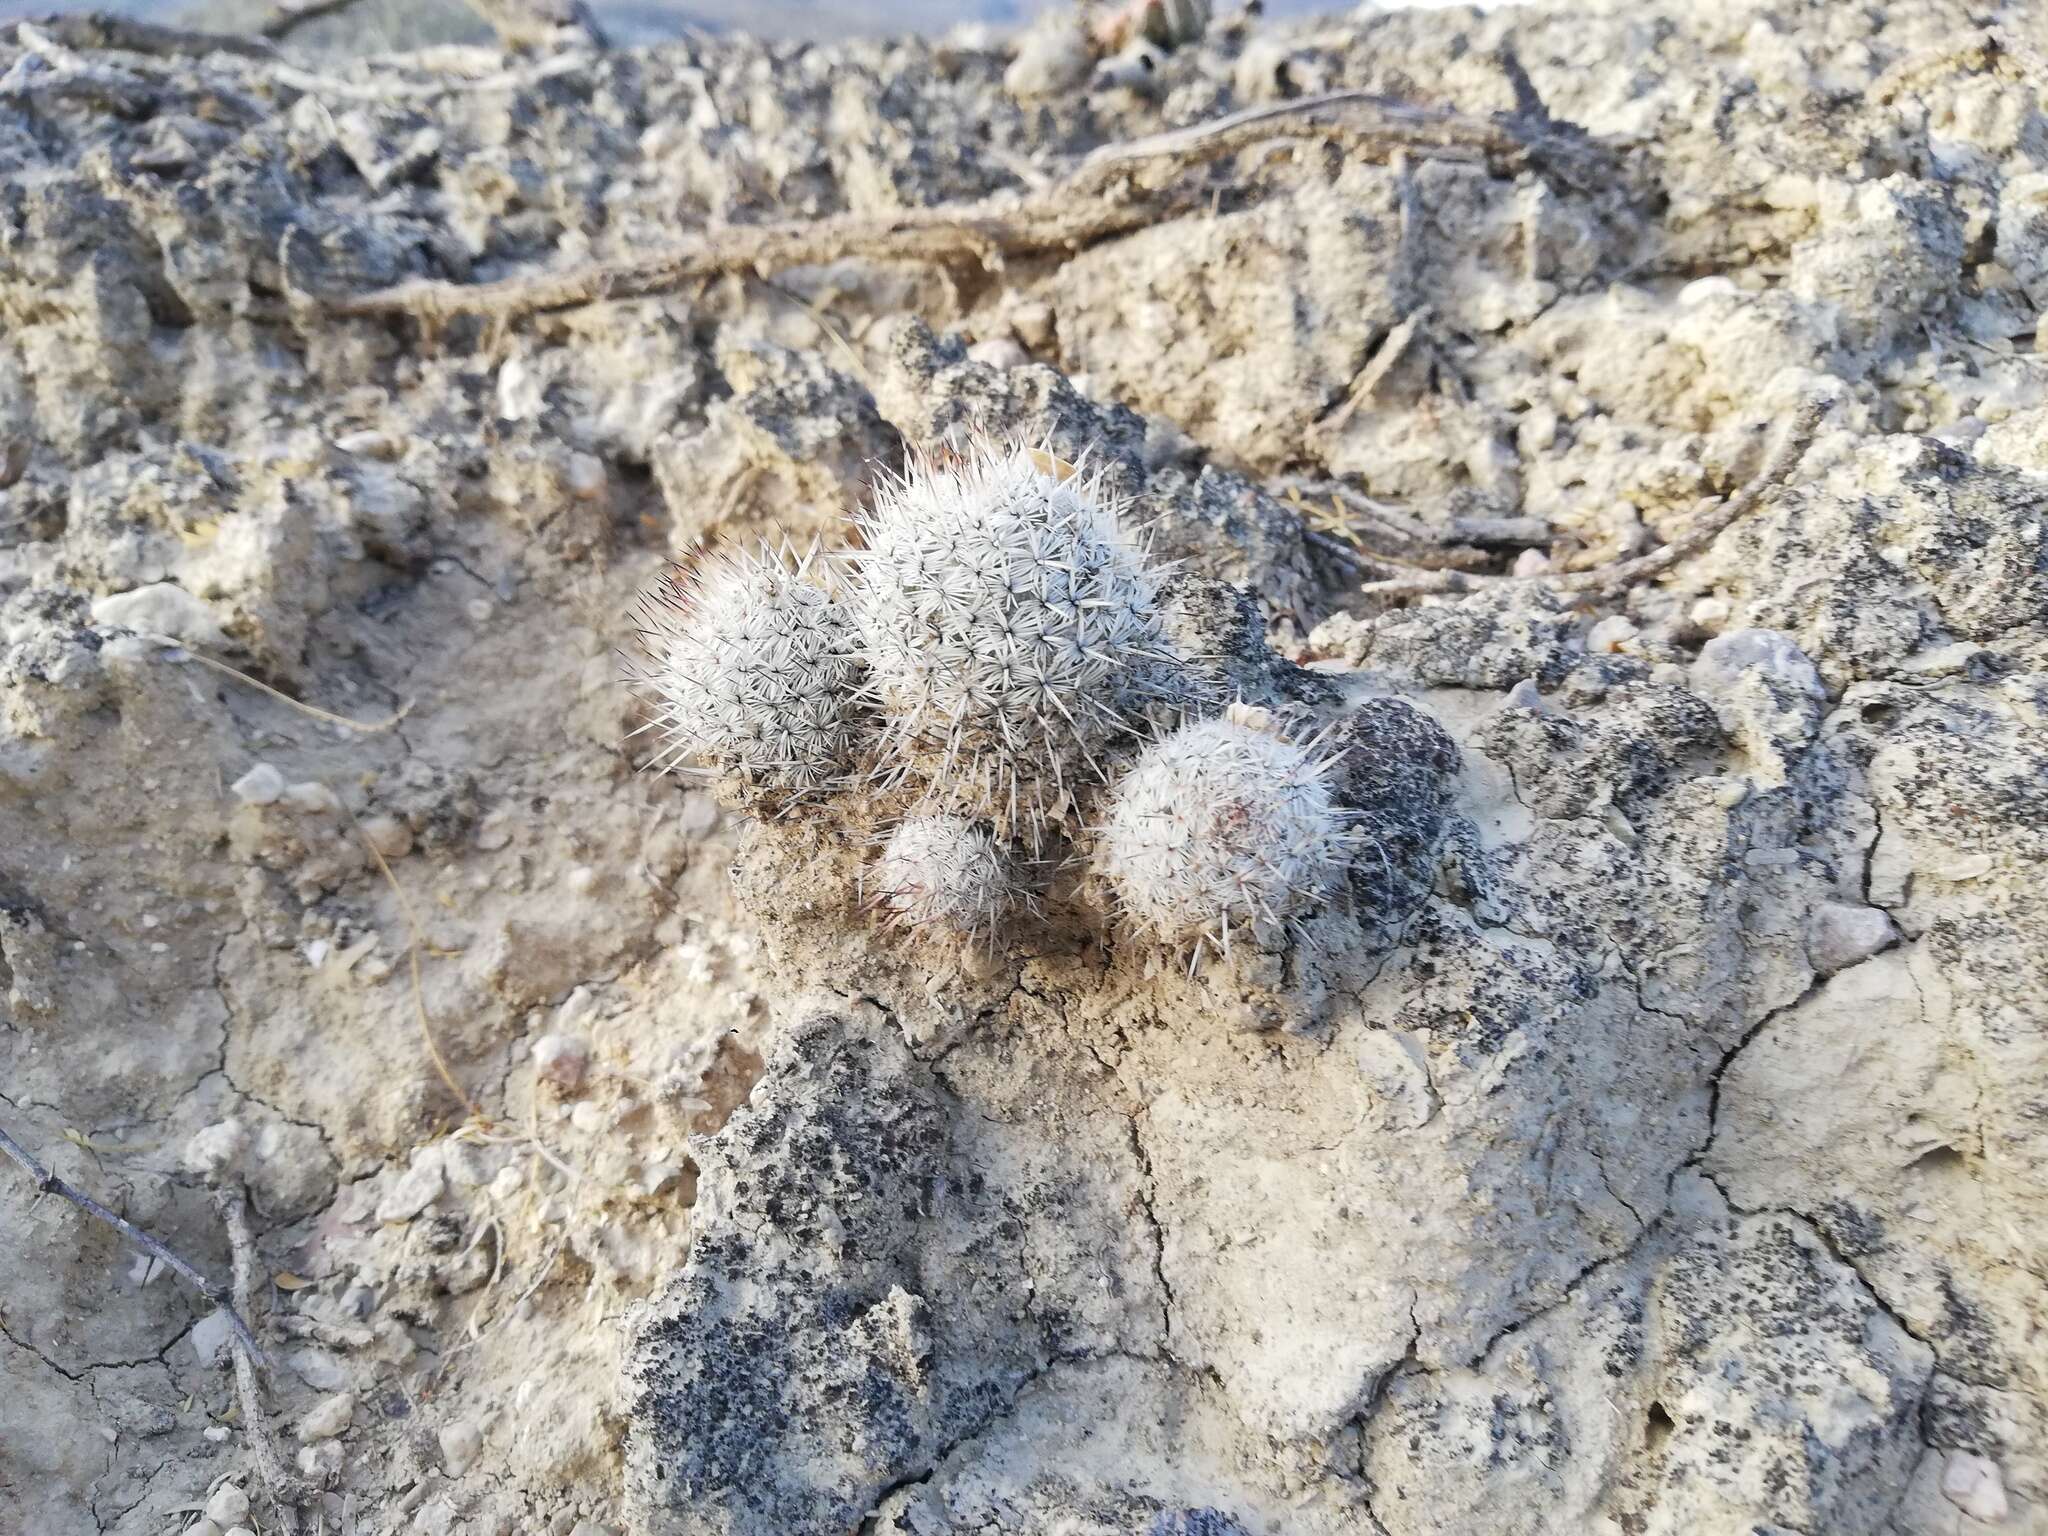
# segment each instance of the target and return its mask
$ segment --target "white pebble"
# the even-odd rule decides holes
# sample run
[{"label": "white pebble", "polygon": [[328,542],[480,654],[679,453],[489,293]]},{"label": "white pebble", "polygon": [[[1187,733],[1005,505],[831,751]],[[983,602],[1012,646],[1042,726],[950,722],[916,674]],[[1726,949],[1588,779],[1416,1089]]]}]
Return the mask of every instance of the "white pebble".
[{"label": "white pebble", "polygon": [[173,583],[161,582],[94,600],[89,611],[94,623],[188,644],[210,647],[224,644],[227,638],[205,602]]},{"label": "white pebble", "polygon": [[1696,628],[1717,634],[1725,627],[1732,615],[1732,606],[1727,600],[1714,596],[1706,596],[1697,600],[1690,609],[1690,620]]},{"label": "white pebble", "polygon": [[482,1447],[481,1433],[475,1424],[465,1420],[452,1423],[440,1429],[438,1438],[444,1468],[451,1477],[459,1477],[473,1464]]},{"label": "white pebble", "polygon": [[1601,620],[1593,625],[1587,636],[1587,649],[1596,654],[1619,654],[1629,649],[1639,633],[1636,625],[1625,616],[1615,615]]},{"label": "white pebble", "polygon": [[362,819],[360,824],[363,835],[373,848],[386,859],[397,859],[405,856],[413,848],[413,838],[410,828],[403,820],[388,814],[377,814]]},{"label": "white pebble", "polygon": [[1551,564],[1544,552],[1533,548],[1523,550],[1517,558],[1512,568],[1512,574],[1519,578],[1530,578],[1548,573]]},{"label": "white pebble", "polygon": [[564,484],[573,498],[583,501],[593,501],[602,496],[606,488],[607,478],[602,462],[590,454],[576,451],[569,456],[564,470]]},{"label": "white pebble", "polygon": [[197,1130],[186,1142],[182,1155],[184,1166],[193,1173],[208,1179],[216,1178],[237,1166],[247,1151],[249,1143],[248,1131],[239,1120],[232,1118]]},{"label": "white pebble", "polygon": [[231,1528],[242,1524],[250,1515],[251,1503],[246,1491],[230,1481],[221,1485],[208,1499],[205,1508],[206,1517],[223,1527]]},{"label": "white pebble", "polygon": [[480,624],[489,620],[493,611],[493,604],[486,598],[474,598],[465,603],[465,610],[471,621]]},{"label": "white pebble", "polygon": [[262,806],[274,804],[284,792],[284,781],[280,772],[270,764],[259,762],[233,783],[230,790],[242,803]]},{"label": "white pebble", "polygon": [[333,445],[340,453],[382,459],[396,459],[402,450],[398,439],[390,434],[373,429],[367,429],[347,433],[335,439]]},{"label": "white pebble", "polygon": [[578,1132],[588,1135],[597,1135],[605,1129],[606,1119],[604,1112],[593,1102],[587,1100],[577,1103],[571,1114],[571,1123]]},{"label": "white pebble", "polygon": [[1941,1483],[1942,1494],[1972,1519],[1989,1524],[2001,1523],[2010,1511],[1998,1464],[1985,1457],[1969,1452],[1951,1451],[1944,1466]]},{"label": "white pebble", "polygon": [[1838,972],[1871,956],[1890,944],[1896,936],[1890,917],[1877,907],[1830,902],[1822,905],[1814,914],[1809,925],[1808,950],[1811,963],[1822,975]]},{"label": "white pebble", "polygon": [[355,1399],[353,1395],[345,1392],[328,1397],[303,1417],[298,1432],[300,1440],[309,1444],[338,1437],[348,1429],[352,1422]]},{"label": "white pebble", "polygon": [[1021,366],[1030,361],[1029,355],[1018,341],[1008,336],[1000,336],[972,343],[967,349],[969,359],[1004,371]]},{"label": "white pebble", "polygon": [[542,1036],[533,1043],[532,1054],[538,1075],[566,1090],[573,1090],[581,1085],[588,1067],[588,1047],[583,1041],[573,1036],[551,1033]]},{"label": "white pebble", "polygon": [[220,1363],[226,1357],[232,1337],[232,1325],[225,1311],[216,1311],[197,1321],[187,1337],[201,1366],[212,1366]]},{"label": "white pebble", "polygon": [[442,1194],[445,1187],[445,1173],[439,1149],[431,1146],[417,1149],[409,1168],[385,1193],[377,1205],[375,1214],[378,1222],[387,1224],[410,1221]]},{"label": "white pebble", "polygon": [[323,782],[312,780],[290,785],[282,791],[282,800],[291,808],[303,814],[320,815],[334,814],[340,810],[340,802],[334,791]]}]

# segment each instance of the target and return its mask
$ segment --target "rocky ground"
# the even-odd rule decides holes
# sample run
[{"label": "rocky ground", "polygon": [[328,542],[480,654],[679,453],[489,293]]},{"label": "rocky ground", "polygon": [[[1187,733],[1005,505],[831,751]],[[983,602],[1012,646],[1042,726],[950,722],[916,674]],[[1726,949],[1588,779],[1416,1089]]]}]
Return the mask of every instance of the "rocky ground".
[{"label": "rocky ground", "polygon": [[[1092,88],[1074,36],[773,47],[740,39],[514,58],[463,50],[350,67],[20,31],[0,56],[0,1129],[213,1275],[229,1268],[213,1187],[247,1187],[257,1231],[268,1412],[307,1500],[280,1508],[255,1467],[221,1312],[0,1164],[0,1526],[25,1532],[698,1533],[1946,1533],[2048,1530],[2048,887],[2048,366],[2048,24],[2027,6],[1613,3],[1216,26],[1130,87]],[[858,910],[859,837],[815,819],[754,825],[677,778],[652,776],[623,674],[636,594],[704,541],[776,531],[838,543],[880,473],[977,431],[1091,459],[1174,557],[1177,636],[1234,693],[1333,725],[1372,853],[1299,945],[1196,968],[1052,914],[978,951],[877,936]],[[413,279],[477,282],[644,253],[702,225],[902,210],[1053,185],[1090,150],[1243,108],[1350,88],[1453,109],[1549,147],[1521,155],[1298,132],[1243,149],[1155,223],[1009,259],[839,260],[483,319],[338,313],[349,297]],[[1685,546],[1804,419],[1812,438],[1717,538]]]}]

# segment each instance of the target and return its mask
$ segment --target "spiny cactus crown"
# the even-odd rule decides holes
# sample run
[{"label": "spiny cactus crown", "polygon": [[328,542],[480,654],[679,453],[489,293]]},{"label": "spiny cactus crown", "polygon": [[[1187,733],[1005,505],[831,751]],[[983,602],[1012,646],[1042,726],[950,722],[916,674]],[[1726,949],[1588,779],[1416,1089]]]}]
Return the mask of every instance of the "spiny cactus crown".
[{"label": "spiny cactus crown", "polygon": [[867,694],[884,718],[882,778],[922,784],[929,804],[995,820],[1005,833],[1026,836],[1035,847],[1047,825],[1063,817],[1079,784],[1103,779],[1102,749],[1175,694],[1178,672],[1162,635],[1154,578],[1139,551],[1126,541],[1096,479],[1046,472],[1049,457],[1024,449],[990,450],[947,464],[924,462],[883,490],[861,527],[865,548],[850,553],[849,604],[859,625],[869,670]]},{"label": "spiny cactus crown", "polygon": [[987,828],[955,815],[909,817],[891,834],[871,874],[871,902],[897,926],[908,928],[942,927],[961,935],[992,934],[1014,896],[1010,855]]},{"label": "spiny cactus crown", "polygon": [[855,739],[858,717],[853,691],[860,673],[855,632],[843,608],[807,577],[809,559],[763,545],[757,554],[708,555],[688,574],[680,567],[641,602],[642,640],[651,662],[637,678],[656,715],[649,727],[659,735],[658,769],[690,762],[716,775],[737,777],[748,784],[792,793],[820,789],[844,768]]},{"label": "spiny cactus crown", "polygon": [[1194,957],[1205,942],[1227,953],[1232,924],[1273,934],[1331,893],[1358,839],[1328,782],[1334,759],[1318,758],[1314,745],[1295,743],[1275,732],[1265,712],[1237,706],[1227,716],[1184,725],[1146,749],[1113,792],[1107,819],[1099,831],[1096,861],[1128,920],[1168,944],[1194,943]]}]

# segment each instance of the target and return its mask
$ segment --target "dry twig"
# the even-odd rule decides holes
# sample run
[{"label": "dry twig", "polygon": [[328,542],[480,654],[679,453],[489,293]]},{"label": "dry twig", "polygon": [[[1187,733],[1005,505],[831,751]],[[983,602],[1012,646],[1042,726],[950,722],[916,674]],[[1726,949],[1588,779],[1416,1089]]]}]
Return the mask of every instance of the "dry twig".
[{"label": "dry twig", "polygon": [[1717,508],[1699,517],[1691,528],[1650,554],[1584,571],[1522,577],[1443,570],[1427,576],[1366,583],[1360,590],[1366,595],[1392,600],[1424,595],[1521,588],[1612,597],[1663,572],[1711,545],[1727,528],[1755,507],[1768,492],[1788,480],[1816,433],[1826,409],[1825,400],[1808,399],[1795,414],[1779,444],[1759,474]]},{"label": "dry twig", "polygon": [[156,1238],[50,1172],[4,1130],[0,1128],[0,1153],[16,1163],[31,1179],[39,1193],[53,1193],[112,1230],[151,1259],[164,1265],[227,1315],[239,1350],[247,1352],[258,1364],[265,1359],[256,1338],[226,1288],[209,1279]]},{"label": "dry twig", "polygon": [[[164,58],[200,57],[217,52],[251,59],[272,59],[277,53],[267,42],[247,37],[177,27],[98,12],[73,15],[47,16],[25,24],[34,32],[69,49],[85,51],[117,51]],[[0,33],[14,41],[24,42],[20,22]]]},{"label": "dry twig", "polygon": [[257,29],[264,38],[281,39],[302,25],[346,9],[356,4],[359,0],[280,0],[275,9],[260,25]]},{"label": "dry twig", "polygon": [[[238,1401],[253,1459],[287,1533],[297,1531],[296,1510],[311,1498],[313,1490],[286,1465],[272,1430],[256,1368],[260,1356],[252,1356],[253,1339],[248,1346],[234,1351],[234,1371]],[[247,1219],[246,1193],[238,1180],[215,1187],[214,1198],[228,1232],[232,1260],[234,1301],[239,1309],[251,1310],[257,1265],[254,1241]]]},{"label": "dry twig", "polygon": [[730,227],[698,233],[653,254],[476,284],[421,280],[325,301],[332,312],[348,316],[409,315],[432,323],[462,316],[511,317],[660,292],[689,280],[731,271],[770,272],[847,258],[977,264],[994,271],[1008,258],[1073,251],[1204,203],[1210,189],[1186,184],[1188,172],[1260,143],[1303,138],[1339,142],[1366,159],[1407,154],[1565,169],[1577,180],[1604,154],[1588,141],[1546,121],[1531,125],[1403,103],[1362,91],[1345,92],[1257,107],[1212,121],[1094,150],[1066,175],[1042,190],[881,214],[845,213],[818,219]]}]

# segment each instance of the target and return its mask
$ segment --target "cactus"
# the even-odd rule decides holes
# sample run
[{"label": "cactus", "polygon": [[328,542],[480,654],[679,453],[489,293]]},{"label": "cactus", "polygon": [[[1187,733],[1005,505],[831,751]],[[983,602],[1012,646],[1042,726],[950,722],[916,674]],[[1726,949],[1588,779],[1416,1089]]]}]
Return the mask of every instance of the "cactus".
[{"label": "cactus", "polygon": [[636,678],[655,717],[648,726],[660,739],[653,765],[666,770],[688,763],[749,788],[799,794],[824,788],[844,771],[859,730],[856,634],[842,606],[809,579],[809,559],[763,545],[757,554],[723,553],[706,557],[691,573],[677,566],[661,586],[641,599],[642,641],[651,663]]},{"label": "cactus", "polygon": [[964,937],[993,936],[996,925],[1012,903],[1014,892],[1009,854],[987,828],[956,816],[914,816],[903,821],[888,839],[871,875],[871,904],[897,926],[911,929],[944,928]]},{"label": "cactus", "polygon": [[1226,717],[1186,724],[1147,748],[1113,791],[1106,820],[1097,830],[1096,865],[1123,916],[1139,931],[1169,944],[1192,944],[1190,968],[1205,944],[1227,954],[1232,926],[1249,926],[1263,943],[1279,940],[1288,924],[1334,893],[1359,836],[1334,798],[1329,777],[1335,758],[1318,758],[1314,743],[1296,743],[1277,733],[1264,711],[1235,706]]},{"label": "cactus", "polygon": [[915,461],[904,478],[884,488],[861,528],[865,548],[850,552],[849,605],[857,619],[869,672],[865,693],[884,718],[878,777],[921,786],[926,806],[992,820],[1006,835],[1022,835],[1036,848],[1047,826],[1063,819],[1082,785],[1103,780],[1104,750],[1178,698],[1181,674],[1162,634],[1155,580],[1140,551],[1124,538],[1098,481],[1031,450],[982,447],[955,462]]}]

